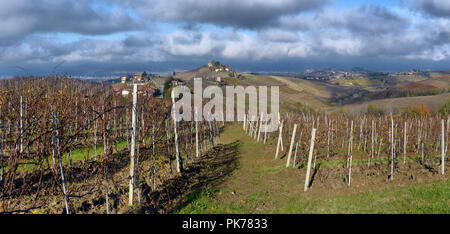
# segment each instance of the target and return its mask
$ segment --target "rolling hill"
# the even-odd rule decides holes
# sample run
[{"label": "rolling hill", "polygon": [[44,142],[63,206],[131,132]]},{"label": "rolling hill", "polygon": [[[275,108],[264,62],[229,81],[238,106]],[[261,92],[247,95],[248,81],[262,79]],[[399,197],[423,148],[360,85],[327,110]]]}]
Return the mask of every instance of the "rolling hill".
[{"label": "rolling hill", "polygon": [[[409,105],[420,104],[426,105],[432,110],[438,109],[450,96],[448,92],[450,89],[450,71],[422,72],[412,74],[402,73],[390,74],[386,79],[386,76],[356,75],[350,78],[346,78],[325,80],[310,80],[285,76],[265,75],[245,73],[239,73],[230,68],[230,71],[215,71],[215,67],[211,67],[205,66],[186,72],[176,74],[174,78],[185,81],[189,87],[193,88],[193,77],[203,78],[204,86],[213,84],[217,84],[215,77],[219,76],[225,79],[222,85],[245,86],[280,86],[280,109],[294,111],[306,106],[316,109],[320,109],[333,111],[341,107],[345,110],[352,112],[366,112],[368,103],[374,103],[381,106],[386,110],[401,109]],[[237,78],[239,74],[241,78]]]}]

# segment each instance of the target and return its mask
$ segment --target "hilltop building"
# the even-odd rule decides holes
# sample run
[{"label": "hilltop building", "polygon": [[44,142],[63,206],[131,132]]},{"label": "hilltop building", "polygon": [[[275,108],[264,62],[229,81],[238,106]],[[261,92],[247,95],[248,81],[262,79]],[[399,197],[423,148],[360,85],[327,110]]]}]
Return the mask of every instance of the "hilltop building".
[{"label": "hilltop building", "polygon": [[122,76],[121,79],[121,83],[124,84],[128,82],[129,80],[130,82],[130,78],[127,74],[126,76]]}]

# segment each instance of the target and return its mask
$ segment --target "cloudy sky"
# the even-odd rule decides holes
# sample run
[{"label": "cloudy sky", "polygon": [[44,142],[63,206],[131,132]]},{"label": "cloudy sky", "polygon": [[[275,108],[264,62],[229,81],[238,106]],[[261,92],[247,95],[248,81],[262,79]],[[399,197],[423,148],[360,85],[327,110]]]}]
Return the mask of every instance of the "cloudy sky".
[{"label": "cloudy sky", "polygon": [[97,75],[108,73],[146,70],[156,72],[194,68],[211,60],[218,60],[231,65],[242,71],[302,71],[308,68],[350,68],[358,66],[380,71],[396,71],[414,68],[427,69],[450,69],[450,0],[247,0],[112,0],[108,1],[96,0],[0,0],[0,76],[35,74],[65,73],[77,75]]}]

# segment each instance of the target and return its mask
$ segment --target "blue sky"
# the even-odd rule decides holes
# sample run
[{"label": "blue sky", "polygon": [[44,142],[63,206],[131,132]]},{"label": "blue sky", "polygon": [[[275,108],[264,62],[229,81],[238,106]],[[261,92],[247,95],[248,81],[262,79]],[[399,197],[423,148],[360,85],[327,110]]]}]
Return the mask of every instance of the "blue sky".
[{"label": "blue sky", "polygon": [[199,0],[78,0],[20,0],[14,1],[0,0],[0,29],[0,76],[41,75],[50,73],[55,65],[65,63],[56,70],[58,74],[86,75],[93,74],[116,74],[143,70],[157,72],[191,69],[200,66],[213,59],[222,61],[242,71],[279,71],[300,72],[309,68],[350,68],[358,66],[380,71],[399,71],[413,68],[438,70],[450,68],[450,0],[362,0],[225,0],[221,1]]}]

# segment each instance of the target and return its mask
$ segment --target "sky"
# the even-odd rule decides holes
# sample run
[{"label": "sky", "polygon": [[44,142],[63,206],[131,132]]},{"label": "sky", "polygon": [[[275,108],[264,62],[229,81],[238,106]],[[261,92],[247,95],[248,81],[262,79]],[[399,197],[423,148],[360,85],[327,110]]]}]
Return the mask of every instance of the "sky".
[{"label": "sky", "polygon": [[37,0],[0,0],[0,77],[32,75],[44,75],[59,74],[96,76],[140,71],[157,72],[194,69],[212,60],[218,60],[241,71],[300,72],[310,68],[317,69],[329,68],[342,69],[361,67],[377,71],[401,71],[410,69],[433,70],[450,69],[450,0],[225,0],[218,1],[204,0]]}]

